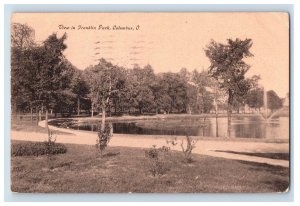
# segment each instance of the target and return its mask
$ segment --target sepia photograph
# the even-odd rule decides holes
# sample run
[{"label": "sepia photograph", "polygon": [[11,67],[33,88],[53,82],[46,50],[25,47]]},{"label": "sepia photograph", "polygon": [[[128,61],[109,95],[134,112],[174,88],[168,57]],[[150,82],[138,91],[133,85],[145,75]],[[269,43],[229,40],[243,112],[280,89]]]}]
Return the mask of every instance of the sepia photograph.
[{"label": "sepia photograph", "polygon": [[11,191],[18,193],[287,193],[290,188],[290,29],[289,14],[284,12],[157,12],[73,13],[16,13],[10,17],[10,105],[11,109],[10,122],[10,165]]}]

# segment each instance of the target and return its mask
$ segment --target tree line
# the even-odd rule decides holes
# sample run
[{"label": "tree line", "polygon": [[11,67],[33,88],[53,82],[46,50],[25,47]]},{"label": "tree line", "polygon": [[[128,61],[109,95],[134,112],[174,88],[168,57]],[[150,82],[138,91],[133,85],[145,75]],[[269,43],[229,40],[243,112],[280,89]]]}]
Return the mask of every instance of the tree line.
[{"label": "tree line", "polygon": [[[64,41],[68,38],[66,34],[59,37],[55,33],[50,35],[46,40],[39,44],[34,41],[34,30],[26,24],[13,23],[11,29],[11,104],[13,113],[21,112],[40,113],[44,111],[56,114],[71,115],[84,113],[92,115],[101,112],[103,116],[108,115],[158,113],[185,113],[194,114],[209,113],[215,110],[216,106],[221,110],[227,110],[230,115],[233,109],[238,111],[246,105],[258,110],[263,106],[263,90],[259,85],[259,76],[255,75],[249,79],[244,76],[250,68],[243,60],[254,55],[249,51],[253,43],[251,39],[239,40],[228,40],[227,45],[211,41],[205,49],[205,53],[211,63],[210,67],[206,70],[199,71],[195,69],[191,73],[184,67],[178,72],[155,73],[151,65],[142,66],[136,65],[131,69],[116,65],[104,59],[100,59],[98,63],[81,70],[77,68],[62,55],[67,47]],[[268,91],[268,107],[273,110],[282,107],[282,101],[274,91]]]}]

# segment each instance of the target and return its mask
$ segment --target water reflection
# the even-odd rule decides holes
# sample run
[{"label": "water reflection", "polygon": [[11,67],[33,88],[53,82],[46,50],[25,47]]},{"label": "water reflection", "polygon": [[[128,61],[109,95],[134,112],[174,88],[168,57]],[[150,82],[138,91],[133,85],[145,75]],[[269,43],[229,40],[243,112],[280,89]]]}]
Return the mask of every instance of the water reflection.
[{"label": "water reflection", "polygon": [[[216,122],[216,118],[196,118],[170,119],[148,120],[142,120],[126,122],[116,122],[112,123],[114,133],[129,134],[158,135],[186,135],[186,134],[194,136],[226,137],[227,133],[227,117],[219,117]],[[280,139],[289,139],[289,117],[282,117],[265,121],[258,117],[233,117],[231,127],[231,137],[248,138],[257,138]],[[50,123],[54,125],[65,127],[81,130],[98,131],[98,122],[88,123],[83,122],[79,123],[75,121],[69,121],[62,123],[55,120]]]}]

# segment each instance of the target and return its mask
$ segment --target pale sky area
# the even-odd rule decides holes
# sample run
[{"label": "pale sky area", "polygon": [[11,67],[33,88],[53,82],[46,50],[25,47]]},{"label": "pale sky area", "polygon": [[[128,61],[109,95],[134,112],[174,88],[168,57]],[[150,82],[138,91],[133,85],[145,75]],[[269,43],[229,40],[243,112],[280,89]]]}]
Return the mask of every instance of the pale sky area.
[{"label": "pale sky area", "polygon": [[[61,36],[65,31],[67,35],[66,46],[68,46],[64,54],[71,63],[80,69],[84,69],[91,64],[95,64],[96,60],[103,57],[115,64],[131,68],[133,63],[143,66],[149,63],[156,73],[169,71],[177,72],[184,67],[191,71],[195,69],[200,71],[209,67],[209,59],[205,56],[204,49],[211,39],[224,44],[228,38],[253,39],[253,44],[251,52],[255,55],[245,61],[252,66],[246,75],[249,77],[256,74],[261,76],[261,84],[269,90],[273,89],[279,96],[284,97],[289,90],[289,19],[287,13],[204,13],[200,13],[76,13],[17,13],[12,16],[11,22],[26,23],[35,29],[35,40],[41,42],[54,32]],[[114,25],[124,27],[132,27],[134,30],[113,30]],[[78,29],[78,25],[96,27],[96,30]],[[98,29],[99,25],[105,27],[109,26],[110,30]],[[59,24],[70,28],[68,29],[59,29]],[[71,29],[72,25],[76,29]]]}]

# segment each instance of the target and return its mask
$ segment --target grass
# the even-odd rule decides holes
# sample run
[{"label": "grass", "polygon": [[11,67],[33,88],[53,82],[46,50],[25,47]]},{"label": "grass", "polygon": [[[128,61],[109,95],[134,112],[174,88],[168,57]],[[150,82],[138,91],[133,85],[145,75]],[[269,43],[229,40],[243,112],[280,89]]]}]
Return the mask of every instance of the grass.
[{"label": "grass", "polygon": [[[149,166],[144,149],[120,147],[110,147],[105,151],[105,155],[101,158],[98,153],[95,146],[66,144],[68,153],[56,155],[49,157],[45,156],[33,157],[35,156],[15,157],[11,157],[11,190],[15,192],[38,192],[45,193],[49,192],[54,193],[60,192],[79,193],[126,193],[131,192],[135,193],[164,192],[170,193],[175,192],[253,192],[257,193],[264,192],[284,192],[289,186],[289,169],[277,166],[218,158],[199,155],[193,155],[194,160],[191,164],[184,163],[182,153],[172,151],[163,164],[168,169],[164,175],[157,177],[153,177],[149,170]],[[21,141],[12,141],[13,145]]]},{"label": "grass", "polygon": [[266,158],[282,160],[289,160],[290,158],[290,157],[289,153],[258,153],[242,152],[230,151],[216,150],[216,152],[225,152],[235,154],[239,154],[243,155],[254,156]]},{"label": "grass", "polygon": [[[38,126],[36,121],[32,121],[34,122],[24,120],[24,121],[12,119],[11,122],[11,130],[18,131],[31,132],[40,133],[44,133],[44,134],[48,133],[46,129],[42,127]],[[57,130],[50,130],[56,134],[67,134],[69,133],[59,131]]]}]

